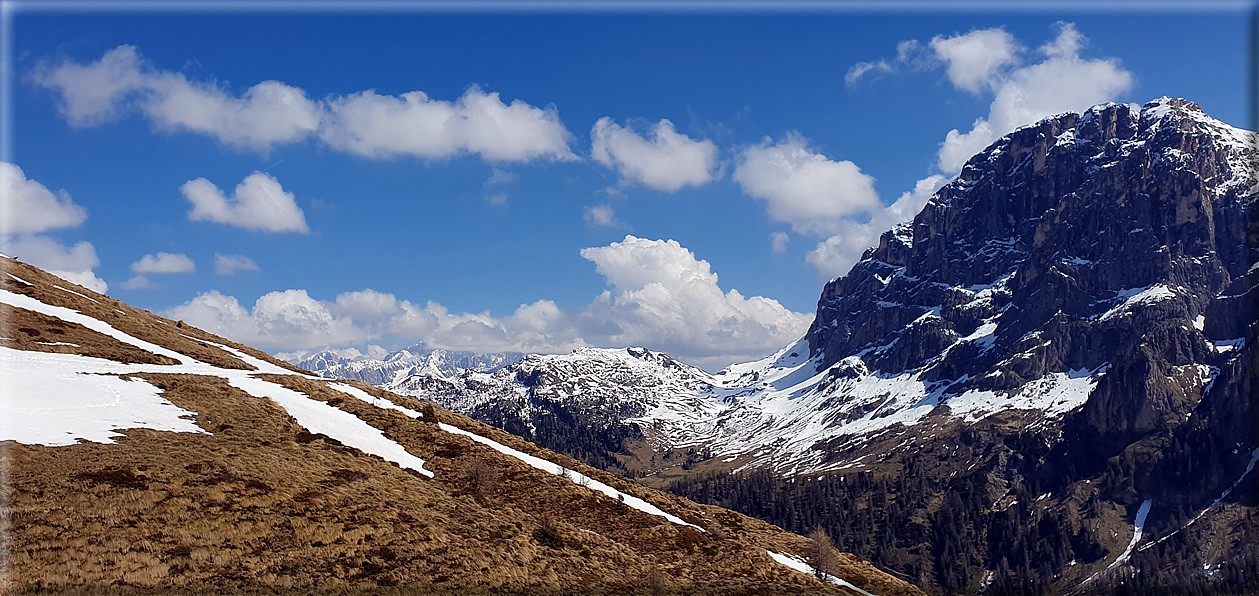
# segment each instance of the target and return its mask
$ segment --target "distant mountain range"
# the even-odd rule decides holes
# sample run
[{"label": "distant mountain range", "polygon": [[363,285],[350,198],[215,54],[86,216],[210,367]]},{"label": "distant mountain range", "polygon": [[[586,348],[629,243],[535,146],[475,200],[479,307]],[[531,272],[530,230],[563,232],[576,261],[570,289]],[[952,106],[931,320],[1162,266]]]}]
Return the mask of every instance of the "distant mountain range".
[{"label": "distant mountain range", "polygon": [[[1242,593],[1259,587],[1254,465],[1259,458],[1259,422],[1254,405],[1259,292],[1256,135],[1210,118],[1193,102],[1164,97],[1139,107],[1113,103],[1055,116],[1010,133],[970,159],[956,179],[938,191],[914,219],[887,232],[848,273],[824,286],[814,322],[804,338],[765,359],[710,374],[646,349],[582,349],[571,354],[490,359],[491,365],[392,374],[383,386],[447,407],[602,467],[702,501],[722,504],[800,532],[822,524],[846,547],[930,589],[947,593],[1022,594],[1128,590],[1134,593]],[[302,364],[327,375],[348,374],[316,363]]]},{"label": "distant mountain range", "polygon": [[378,386],[389,387],[414,376],[424,376],[436,378],[447,378],[457,376],[464,371],[492,372],[519,361],[525,356],[518,353],[479,353],[464,351],[453,351],[426,348],[422,343],[389,353],[382,358],[373,358],[355,351],[347,353],[329,350],[291,358],[291,363],[329,378],[360,380]]}]

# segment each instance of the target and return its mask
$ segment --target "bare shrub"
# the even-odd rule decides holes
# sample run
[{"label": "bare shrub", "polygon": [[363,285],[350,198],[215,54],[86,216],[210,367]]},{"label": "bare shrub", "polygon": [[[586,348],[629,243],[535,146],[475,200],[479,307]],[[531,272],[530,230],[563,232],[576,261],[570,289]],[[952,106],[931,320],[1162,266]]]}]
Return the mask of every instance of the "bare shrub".
[{"label": "bare shrub", "polygon": [[493,467],[486,463],[484,459],[478,457],[465,467],[463,476],[468,489],[473,495],[482,496],[490,494],[497,488],[499,478],[497,470]]},{"label": "bare shrub", "polygon": [[565,546],[564,541],[560,533],[557,522],[550,515],[540,517],[538,529],[534,531],[533,536],[539,543],[546,547],[558,550],[562,550]]},{"label": "bare shrub", "polygon": [[690,549],[696,547],[708,546],[709,542],[708,538],[700,531],[690,527],[680,527],[677,532],[676,541],[677,546],[682,549]]},{"label": "bare shrub", "polygon": [[810,533],[809,538],[812,542],[808,560],[809,564],[813,567],[816,577],[825,582],[828,575],[833,575],[837,572],[839,561],[838,554],[831,538],[825,530],[818,526]]}]

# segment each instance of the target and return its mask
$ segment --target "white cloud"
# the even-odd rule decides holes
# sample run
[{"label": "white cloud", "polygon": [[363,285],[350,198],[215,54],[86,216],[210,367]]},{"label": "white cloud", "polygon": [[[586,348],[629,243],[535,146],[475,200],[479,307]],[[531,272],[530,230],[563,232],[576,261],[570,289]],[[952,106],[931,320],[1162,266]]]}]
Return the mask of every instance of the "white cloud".
[{"label": "white cloud", "polygon": [[80,64],[67,60],[56,65],[42,64],[33,71],[31,80],[55,93],[59,109],[73,127],[98,126],[131,109],[141,112],[160,130],[200,133],[231,147],[266,152],[276,145],[300,142],[315,136],[334,149],[373,158],[409,155],[424,159],[440,159],[472,153],[490,162],[577,159],[568,147],[572,136],[560,121],[556,108],[539,108],[517,99],[505,104],[496,93],[486,93],[474,86],[453,102],[432,99],[419,90],[399,96],[379,95],[370,90],[313,102],[302,89],[274,80],[260,82],[237,96],[213,82],[190,81],[183,73],[158,69],[142,57],[136,47],[124,45],[108,51],[96,63]]},{"label": "white cloud", "polygon": [[585,207],[583,215],[584,219],[589,225],[597,227],[622,228],[627,226],[615,218],[615,208],[609,204],[600,204],[602,205],[590,206]]},{"label": "white cloud", "polygon": [[946,72],[949,79],[956,87],[975,94],[995,86],[998,73],[1005,67],[1017,63],[1020,46],[1012,35],[1000,28],[975,30],[968,33],[947,38],[939,36],[932,38],[929,46],[936,56],[946,63]]},{"label": "white cloud", "polygon": [[311,298],[305,290],[290,290],[265,294],[256,301],[252,309],[247,310],[233,297],[212,290],[165,312],[168,317],[182,320],[240,342],[266,348],[285,348],[308,349],[331,345],[356,343],[367,338],[367,333],[354,325],[351,319],[334,317],[325,304]]},{"label": "white cloud", "polygon": [[834,161],[809,149],[804,138],[797,133],[792,133],[774,145],[768,138],[759,145],[747,148],[740,153],[733,177],[746,194],[766,201],[770,218],[788,223],[799,233],[814,235],[832,233],[841,228],[842,219],[881,207],[874,185],[874,180],[851,161]]},{"label": "white cloud", "polygon": [[54,89],[59,95],[58,108],[71,126],[78,127],[95,126],[116,117],[121,101],[129,94],[144,87],[146,76],[140,72],[143,63],[135,46],[122,45],[105,53],[100,60],[86,65],[80,65],[67,60],[54,68],[45,63],[40,65],[32,72],[32,80],[42,86]]},{"label": "white cloud", "polygon": [[301,141],[315,132],[320,122],[321,108],[300,89],[275,81],[265,81],[249,88],[238,98],[215,84],[189,81],[182,73],[158,70],[141,57],[136,47],[124,45],[107,52],[99,61],[86,65],[65,61],[54,67],[44,63],[33,72],[35,83],[53,90],[59,97],[59,109],[72,126],[96,126],[114,118],[125,108],[136,108],[160,129],[204,134],[230,146],[264,151],[277,144]]},{"label": "white cloud", "polygon": [[940,170],[952,174],[958,173],[967,161],[973,156],[981,151],[998,138],[987,119],[979,118],[973,123],[972,128],[969,132],[963,133],[956,129],[950,130],[946,135],[945,141],[941,144],[937,154],[937,165]]},{"label": "white cloud", "polygon": [[265,151],[275,145],[299,142],[317,131],[321,115],[319,106],[308,98],[303,90],[275,81],[264,81],[247,89],[240,97],[235,97],[213,84],[189,82],[181,73],[163,73],[149,79],[148,94],[141,104],[143,110],[159,128],[205,134],[225,144],[242,148]]},{"label": "white cloud", "polygon": [[190,180],[180,187],[180,191],[194,206],[189,215],[190,221],[209,221],[226,224],[246,229],[273,232],[289,232],[308,233],[308,228],[302,211],[297,205],[292,193],[284,191],[276,178],[263,172],[254,172],[237,185],[231,198],[225,197],[218,187],[204,178]]},{"label": "white cloud", "polygon": [[1044,58],[1041,62],[1019,67],[1001,75],[999,82],[994,82],[995,95],[987,117],[976,120],[969,132],[950,131],[940,149],[938,166],[942,172],[957,173],[968,158],[1001,136],[1023,125],[1033,123],[1042,118],[1067,111],[1081,111],[1093,105],[1114,99],[1132,88],[1133,76],[1115,59],[1083,59],[1078,55],[1088,41],[1071,23],[1062,23],[1056,38],[1037,50]]},{"label": "white cloud", "polygon": [[146,254],[139,260],[131,264],[130,269],[137,274],[120,285],[125,289],[140,289],[150,287],[150,281],[144,274],[159,274],[190,273],[195,271],[195,264],[193,260],[181,253],[176,254],[160,252],[155,255]]},{"label": "white cloud", "polygon": [[770,235],[771,244],[771,248],[774,253],[781,253],[785,252],[791,236],[784,232],[775,232]]},{"label": "white cloud", "polygon": [[76,271],[68,271],[51,269],[45,271],[103,295],[108,291],[108,284],[103,280],[96,276],[94,272],[90,270]]},{"label": "white cloud", "polygon": [[701,186],[715,180],[717,172],[717,146],[710,140],[695,141],[686,135],[677,133],[671,121],[663,119],[651,127],[647,139],[629,128],[623,128],[606,116],[596,122],[591,131],[593,158],[604,166],[617,170],[625,183],[638,184],[666,192],[675,192],[686,186]]},{"label": "white cloud", "polygon": [[859,62],[850,67],[845,76],[845,83],[850,86],[854,85],[864,76],[870,73],[886,73],[895,71],[893,66],[885,60],[879,60],[871,62]]},{"label": "white cloud", "polygon": [[346,292],[338,295],[335,300],[334,313],[343,316],[349,316],[359,321],[368,322],[380,322],[399,315],[403,313],[403,309],[394,295],[370,289],[360,291]]},{"label": "white cloud", "polygon": [[489,188],[511,184],[515,182],[519,179],[519,175],[512,172],[502,170],[498,168],[493,168],[491,175],[483,184],[484,188]]},{"label": "white cloud", "polygon": [[818,244],[815,249],[806,255],[806,261],[813,265],[819,273],[829,278],[845,274],[858,261],[865,250],[877,243],[880,235],[898,223],[909,221],[922,209],[933,194],[949,180],[942,175],[934,174],[918,181],[912,191],[902,193],[896,202],[886,208],[872,212],[869,220],[864,223],[846,219],[838,232]]},{"label": "white cloud", "polygon": [[81,241],[69,247],[50,237],[38,235],[26,235],[14,237],[0,237],[4,253],[13,256],[58,276],[100,293],[105,293],[108,289],[108,284],[96,276],[93,270],[100,262],[93,245],[85,241]]},{"label": "white cloud", "polygon": [[431,99],[424,92],[416,91],[399,96],[379,95],[370,90],[332,99],[325,104],[327,112],[319,137],[332,148],[371,158],[411,156],[423,159],[442,159],[463,154],[474,154],[489,162],[576,159],[569,148],[571,135],[561,122],[555,108],[541,109],[519,100],[504,105],[496,92],[486,93],[473,85],[455,103]]},{"label": "white cloud", "polygon": [[39,233],[54,229],[78,226],[86,220],[87,214],[83,208],[73,203],[69,194],[63,190],[54,193],[36,180],[28,179],[20,168],[12,163],[0,162],[0,234],[18,234]]},{"label": "white cloud", "polygon": [[673,240],[649,240],[627,235],[624,240],[607,246],[583,249],[581,256],[593,262],[612,288],[588,307],[582,317],[598,326],[608,328],[607,343],[611,345],[640,345],[665,351],[677,357],[708,363],[761,356],[798,338],[809,325],[813,316],[790,311],[774,300],[758,296],[746,298],[735,289],[723,292],[707,260],[697,260],[692,252]]},{"label": "white cloud", "polygon": [[897,58],[891,61],[884,59],[867,62],[859,62],[850,67],[845,76],[845,84],[851,87],[857,84],[861,78],[871,73],[897,73],[902,67],[907,67],[913,70],[922,70],[930,67],[936,60],[934,56],[923,51],[921,42],[912,39],[900,42],[897,47]]},{"label": "white cloud", "polygon": [[141,274],[138,274],[119,284],[121,288],[131,290],[149,288],[151,285],[150,280],[145,276]]},{"label": "white cloud", "polygon": [[195,271],[195,262],[185,254],[159,252],[155,255],[146,254],[139,260],[131,264],[130,268],[134,272],[143,274],[148,273],[168,274],[173,273],[190,273]]},{"label": "white cloud", "polygon": [[371,289],[342,293],[331,302],[316,301],[301,290],[268,293],[247,310],[234,298],[212,290],[164,313],[236,340],[264,347],[297,350],[352,344],[382,337],[423,341],[432,347],[478,351],[565,352],[584,345],[642,345],[700,365],[723,365],[737,360],[760,357],[800,337],[811,320],[811,315],[791,312],[776,301],[758,296],[746,298],[736,290],[722,291],[708,262],[698,259],[675,241],[649,240],[627,236],[623,242],[582,250],[581,255],[595,264],[611,286],[584,308],[564,309],[549,299],[523,304],[504,317],[488,313],[453,313],[438,303],[416,303]]},{"label": "white cloud", "polygon": [[486,201],[491,205],[500,206],[506,206],[508,202],[508,196],[504,191],[492,192],[494,189],[512,184],[520,178],[518,174],[502,170],[497,168],[493,168],[491,176],[484,182],[482,186]]},{"label": "white cloud", "polygon": [[215,253],[215,266],[217,275],[229,275],[233,274],[237,271],[260,271],[258,265],[249,257],[242,255],[227,255]]}]

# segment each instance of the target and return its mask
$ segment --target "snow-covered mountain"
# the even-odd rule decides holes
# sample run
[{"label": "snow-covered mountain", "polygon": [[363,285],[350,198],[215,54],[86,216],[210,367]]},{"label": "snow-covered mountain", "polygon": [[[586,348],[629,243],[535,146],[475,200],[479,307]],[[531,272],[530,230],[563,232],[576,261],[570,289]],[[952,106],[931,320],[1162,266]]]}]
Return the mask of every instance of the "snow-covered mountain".
[{"label": "snow-covered mountain", "polygon": [[[1078,521],[1053,529],[1054,558],[1074,549],[1084,566],[1057,562],[1051,572],[1010,572],[1013,584],[1030,578],[1055,591],[1085,580],[1084,571],[1117,578],[1140,503],[1147,545],[1183,527],[1180,511],[1215,509],[1220,494],[1246,476],[1259,449],[1251,433],[1254,348],[1259,297],[1256,135],[1213,119],[1192,102],[1162,97],[1143,106],[1108,104],[1052,117],[1012,132],[969,160],[957,178],[937,192],[915,219],[886,232],[848,274],[825,284],[813,325],[803,339],[760,361],[735,365],[712,376],[645,350],[582,350],[566,356],[531,356],[491,374],[411,378],[395,387],[612,469],[636,458],[641,469],[668,478],[679,473],[677,458],[647,463],[634,447],[640,439],[658,454],[685,448],[690,472],[768,469],[784,477],[864,471],[895,474],[913,468],[938,487],[924,493],[917,524],[937,514],[938,500],[965,480],[985,493],[963,512],[979,535],[1006,522],[991,517],[999,505],[1035,519],[1050,515]],[[999,554],[984,548],[975,552],[976,569],[935,579],[949,589],[997,570]],[[1230,558],[1208,548],[1202,565],[1217,566]],[[920,560],[906,572],[945,573]],[[1030,491],[1040,497],[1016,506],[1011,495]],[[1237,526],[1212,526],[1209,532],[1236,537]],[[960,537],[951,552],[975,548]]]},{"label": "snow-covered mountain", "polygon": [[289,358],[289,362],[326,378],[360,380],[371,384],[388,388],[408,377],[419,375],[436,378],[445,378],[456,376],[465,370],[492,372],[520,360],[525,355],[517,353],[480,353],[429,348],[421,343],[375,358],[354,350],[335,351],[327,350],[308,355],[301,355]]}]

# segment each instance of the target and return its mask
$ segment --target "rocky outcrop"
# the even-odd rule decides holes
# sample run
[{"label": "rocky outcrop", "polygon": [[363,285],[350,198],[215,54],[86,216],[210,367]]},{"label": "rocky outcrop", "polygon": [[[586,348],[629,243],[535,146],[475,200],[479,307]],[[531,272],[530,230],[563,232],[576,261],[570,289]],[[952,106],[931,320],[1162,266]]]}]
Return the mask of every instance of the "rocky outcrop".
[{"label": "rocky outcrop", "polygon": [[[886,233],[849,274],[826,284],[808,340],[822,370],[858,353],[871,370],[893,373],[922,367],[924,379],[950,383],[944,398],[970,390],[1011,390],[1053,373],[1105,369],[1081,416],[1100,435],[1149,432],[1167,418],[1183,418],[1196,402],[1202,384],[1166,382],[1183,366],[1217,367],[1235,355],[1215,353],[1213,342],[1239,339],[1255,314],[1240,297],[1254,284],[1246,279],[1253,257],[1247,250],[1246,208],[1254,201],[1254,137],[1208,118],[1196,103],[1163,97],[1140,108],[1116,104],[1099,105],[1081,115],[1064,114],[1018,130],[971,159],[954,181],[939,191],[913,221]],[[994,327],[979,341],[965,341],[983,325]]]}]

